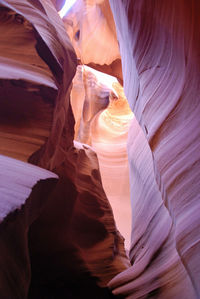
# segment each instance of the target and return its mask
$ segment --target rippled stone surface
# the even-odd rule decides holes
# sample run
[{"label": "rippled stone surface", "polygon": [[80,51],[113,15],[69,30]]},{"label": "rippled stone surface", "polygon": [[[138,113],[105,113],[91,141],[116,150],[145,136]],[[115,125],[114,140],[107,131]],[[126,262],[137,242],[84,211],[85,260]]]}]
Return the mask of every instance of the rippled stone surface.
[{"label": "rippled stone surface", "polygon": [[[199,2],[195,0],[190,2],[168,1],[121,1],[109,0],[114,18],[122,63],[124,89],[131,108],[135,115],[129,132],[128,151],[130,170],[132,213],[132,242],[130,256],[132,267],[112,280],[110,285],[114,293],[133,298],[143,298],[147,296],[165,298],[198,298],[200,293],[199,286],[200,269],[199,260],[199,228],[200,224],[199,209],[199,169],[200,153],[198,149],[200,144],[199,135],[199,62],[200,42],[198,33],[200,28],[198,13],[199,9]],[[95,67],[101,64],[101,57],[96,55],[95,60],[90,62]],[[80,39],[78,49],[83,49],[86,44],[85,39]],[[93,1],[89,3],[99,8],[99,1]],[[111,64],[114,59],[108,50],[109,59]],[[106,19],[106,14],[102,13],[101,18],[103,23]],[[93,19],[98,16],[97,11],[93,10]],[[100,1],[101,4],[108,5],[108,1]],[[111,67],[108,73],[115,74]],[[82,11],[87,12],[87,8],[81,7]],[[89,32],[87,27],[84,32]],[[75,18],[79,18],[77,12]]]},{"label": "rippled stone surface", "polygon": [[[126,272],[113,280],[110,284],[115,293],[125,294],[131,298],[140,298],[151,294],[160,298],[198,298],[200,293],[199,286],[200,271],[199,256],[199,235],[200,218],[196,211],[199,210],[199,169],[200,153],[197,149],[200,143],[199,136],[199,85],[199,39],[198,32],[200,27],[198,14],[199,6],[199,1],[184,2],[174,1],[117,1],[110,0],[111,7],[115,19],[122,60],[124,87],[129,103],[140,125],[132,124],[129,134],[128,150],[131,169],[131,193],[133,208],[133,216],[132,245],[130,256],[133,266]],[[145,224],[142,230],[138,228]],[[138,184],[134,183],[137,178]]]},{"label": "rippled stone surface", "polygon": [[[16,201],[5,209],[1,207],[1,215],[7,215],[0,225],[1,235],[1,287],[2,298],[20,298],[46,296],[68,296],[74,293],[76,297],[98,298],[111,297],[109,291],[104,288],[108,283],[113,293],[128,298],[198,298],[200,293],[199,234],[200,229],[199,204],[200,153],[199,148],[199,85],[199,56],[200,48],[199,31],[200,27],[199,16],[200,7],[198,0],[186,1],[116,0],[79,1],[64,19],[65,26],[79,59],[79,63],[85,63],[95,68],[116,76],[124,86],[124,90],[135,117],[131,122],[128,139],[132,217],[132,230],[130,256],[131,267],[124,253],[123,242],[116,229],[111,208],[102,187],[112,196],[112,190],[108,190],[115,176],[109,175],[111,181],[108,185],[108,174],[114,162],[119,164],[113,168],[119,183],[121,157],[127,161],[124,144],[127,135],[126,122],[124,128],[120,124],[121,136],[115,136],[116,128],[122,119],[113,114],[112,107],[119,108],[114,98],[108,109],[101,113],[108,103],[104,98],[100,106],[97,95],[85,82],[98,86],[95,77],[85,73],[80,107],[77,101],[73,108],[76,120],[75,136],[92,145],[99,157],[102,178],[101,182],[96,154],[91,147],[77,142],[73,143],[74,132],[73,127],[74,121],[69,100],[72,79],[75,73],[77,63],[74,51],[61,21],[49,1],[18,2],[9,0],[3,2],[6,8],[1,16],[2,31],[1,38],[1,90],[13,90],[24,97],[18,107],[11,102],[12,94],[0,98],[4,111],[0,114],[1,132],[1,149],[3,153],[31,162],[58,175],[59,179],[53,177],[29,186],[27,195],[22,197],[23,207],[10,214],[16,206]],[[28,99],[27,92],[31,95],[31,108],[38,98],[35,110],[45,110],[48,116],[43,119],[41,114],[24,123],[21,133],[6,131],[8,118],[14,122],[13,113],[5,118],[6,113],[24,106]],[[30,111],[23,110],[22,117],[30,118]],[[32,134],[34,121],[37,127],[37,138]],[[109,144],[109,148],[100,146],[99,140]],[[20,138],[26,145],[20,153]],[[19,35],[19,44],[14,40],[14,35]],[[124,219],[124,205],[119,214]],[[15,140],[13,146],[8,142],[9,138]],[[78,284],[80,292],[76,291],[75,280]],[[107,158],[110,163],[100,163]],[[117,187],[115,196],[121,191]],[[28,45],[25,51],[22,45]],[[118,109],[123,111],[124,105]],[[110,143],[110,135],[114,143]],[[31,155],[38,148],[37,152]]]},{"label": "rippled stone surface", "polygon": [[78,66],[76,74],[73,83],[71,102],[76,121],[75,127],[77,132],[75,132],[75,138],[80,141],[91,145],[97,154],[98,158],[103,186],[107,196],[111,204],[118,229],[125,239],[125,246],[128,251],[130,247],[131,223],[131,215],[128,159],[127,155],[126,146],[130,122],[133,117],[133,114],[130,109],[122,87],[118,82],[116,78],[103,74],[85,66]]},{"label": "rippled stone surface", "polygon": [[[1,31],[1,49],[3,70],[1,69],[1,87],[3,91],[1,99],[0,128],[1,153],[30,162],[26,163],[3,156],[0,160],[0,174],[3,182],[0,187],[1,197],[0,213],[1,217],[0,253],[0,298],[79,298],[112,298],[111,292],[106,288],[108,281],[130,265],[124,250],[123,239],[118,232],[114,220],[112,210],[102,186],[97,157],[94,151],[89,147],[80,143],[73,143],[74,133],[74,119],[70,103],[71,82],[76,70],[77,62],[75,53],[64,28],[62,21],[50,1],[11,1],[3,1],[1,22],[6,29]],[[19,38],[14,39],[14,35],[18,34]]]}]

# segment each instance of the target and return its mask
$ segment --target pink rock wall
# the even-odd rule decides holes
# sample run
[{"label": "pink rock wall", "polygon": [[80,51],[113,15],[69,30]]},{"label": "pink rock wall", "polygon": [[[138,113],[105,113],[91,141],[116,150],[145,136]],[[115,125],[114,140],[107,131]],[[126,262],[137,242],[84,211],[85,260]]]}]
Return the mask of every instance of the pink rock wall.
[{"label": "pink rock wall", "polygon": [[[108,1],[79,1],[71,16],[75,26],[68,19],[65,24],[79,58],[84,62],[118,76],[121,80],[119,46],[121,57],[125,93],[135,115],[130,128],[128,142],[128,152],[131,177],[132,235],[130,255],[131,267],[124,253],[123,242],[115,226],[111,207],[103,190],[96,153],[89,147],[73,141],[74,133],[74,121],[70,104],[71,83],[77,63],[75,54],[62,23],[50,1],[23,2],[10,0],[1,2],[1,25],[1,69],[0,74],[2,90],[10,91],[10,96],[0,99],[5,111],[11,111],[6,105],[18,88],[12,80],[20,86],[20,94],[27,98],[27,94],[33,95],[36,87],[40,97],[37,108],[45,110],[49,118],[46,123],[40,114],[37,139],[30,135],[28,151],[20,140],[20,131],[11,131],[12,125],[5,126],[4,112],[0,113],[0,153],[11,155],[38,165],[34,181],[28,182],[19,168],[22,164],[1,156],[0,168],[3,179],[0,188],[3,200],[0,205],[2,221],[0,225],[0,261],[2,270],[0,274],[0,294],[2,298],[39,298],[43,296],[66,297],[75,292],[77,297],[100,298],[111,296],[104,288],[108,283],[114,294],[129,298],[198,298],[200,293],[199,239],[200,235],[199,196],[200,161],[199,141],[199,89],[200,85],[199,66],[200,41],[199,36],[200,23],[198,14],[200,7],[198,1],[109,0],[116,25],[116,33]],[[33,118],[28,132],[22,125],[21,140],[25,140],[34,127]],[[10,144],[5,142],[5,133],[15,140],[14,146],[19,150],[9,151]],[[46,94],[51,94],[51,106],[49,111],[45,105]],[[10,185],[9,201],[3,183]],[[5,165],[9,166],[14,177],[5,172]],[[27,187],[26,192],[20,187],[21,182]],[[25,173],[33,168],[24,166]],[[20,199],[16,195],[16,190],[21,192]],[[88,29],[91,37],[87,45]],[[96,33],[102,34],[102,39],[97,38]],[[99,50],[95,52],[94,39]],[[22,45],[26,41],[28,45],[24,50]],[[53,171],[47,175],[45,168]],[[18,108],[23,107],[24,98]],[[83,17],[81,9],[87,12]],[[19,39],[12,38],[18,33]],[[80,289],[76,294],[77,284]],[[37,99],[32,97],[30,103]],[[16,182],[17,175],[21,179]],[[41,176],[43,170],[46,176]]]},{"label": "pink rock wall", "polygon": [[[192,298],[199,295],[199,230],[200,218],[198,214],[199,197],[199,131],[199,106],[198,102],[199,84],[199,22],[197,13],[199,9],[198,1],[193,1],[189,3],[185,1],[119,1],[109,0],[115,21],[122,62],[123,77],[125,93],[136,118],[133,122],[129,134],[128,148],[131,177],[131,193],[133,225],[132,230],[132,243],[130,256],[133,267],[115,278],[110,284],[115,293],[136,298],[149,295],[169,298],[188,297]],[[101,58],[99,54],[94,63],[89,54],[90,63],[101,65]],[[79,48],[84,47],[85,39],[79,39]],[[101,17],[107,26],[106,17],[102,12]],[[100,8],[98,3],[94,1],[89,4]],[[109,59],[112,63],[113,58],[108,50]],[[166,264],[169,260],[168,265],[161,268],[161,262]],[[80,36],[86,34],[87,27],[84,32],[80,31]],[[162,233],[155,228],[162,226]],[[97,11],[93,10],[93,14],[97,16]],[[107,1],[99,1],[105,5]],[[96,44],[98,49],[98,40]]]},{"label": "pink rock wall", "polygon": [[[109,0],[115,20],[121,55],[125,93],[137,119],[143,131],[137,139],[139,143],[146,139],[150,147],[145,146],[148,154],[144,154],[140,149],[134,150],[137,126],[132,125],[128,144],[131,172],[133,215],[137,215],[133,226],[132,239],[131,259],[133,266],[123,275],[113,280],[110,284],[116,293],[126,294],[133,298],[149,295],[153,289],[152,297],[157,295],[163,298],[196,298],[200,295],[199,285],[200,274],[199,253],[200,224],[199,207],[199,184],[200,170],[199,166],[200,156],[199,146],[200,142],[199,136],[199,88],[200,84],[199,69],[199,33],[200,26],[198,12],[200,8],[198,1],[117,1]],[[142,272],[137,273],[137,267],[144,265],[139,255],[146,250],[151,239],[147,238],[145,242],[139,243],[148,234],[151,225],[156,225],[152,229],[153,236],[151,248],[154,259],[147,262]],[[141,205],[144,213],[140,222],[149,220],[148,224],[142,234],[142,239],[138,240],[138,230],[137,219],[141,212]],[[161,205],[158,211],[159,203],[155,204],[157,196],[150,200],[149,187],[145,186],[144,181],[154,180],[155,190]],[[162,271],[151,281],[157,270],[170,265],[172,275],[168,278]],[[139,185],[143,185],[142,197],[138,191]],[[157,241],[166,234],[164,243]],[[140,182],[136,187],[134,181],[140,177]],[[135,156],[142,160],[139,166]],[[138,293],[138,289],[143,289],[144,293]],[[142,164],[148,158],[148,164]],[[156,260],[158,268],[154,267]],[[158,194],[157,186],[161,194]],[[178,266],[181,270],[177,272]],[[161,292],[166,288],[165,292]]]},{"label": "pink rock wall", "polygon": [[[35,112],[39,111],[40,126],[36,128],[34,133],[39,135],[38,139],[30,138],[28,142],[35,142],[39,149],[33,153],[36,148],[32,147],[28,151],[24,151],[24,142],[26,129],[19,131],[12,124],[12,117],[7,120],[11,138],[17,134],[19,143],[23,154],[18,157],[42,168],[36,167],[2,156],[1,177],[6,176],[5,188],[0,188],[1,193],[4,197],[4,205],[0,206],[2,218],[0,225],[0,262],[1,266],[0,281],[0,298],[42,298],[46,297],[61,298],[68,296],[94,298],[111,297],[110,292],[106,287],[111,278],[125,269],[129,266],[129,262],[125,254],[123,240],[117,230],[114,220],[112,210],[102,187],[97,157],[93,150],[88,147],[78,143],[73,144],[74,130],[74,120],[70,103],[71,82],[75,72],[77,63],[76,56],[60,18],[49,0],[32,2],[12,1],[2,1],[4,14],[3,24],[11,18],[13,22],[8,22],[8,33],[12,34],[3,39],[4,51],[1,51],[3,58],[8,54],[7,62],[4,66],[7,81],[17,80],[26,97],[11,114],[15,115],[23,109],[22,115],[26,115],[28,124],[31,113],[24,114],[26,100],[34,95],[35,89],[40,84],[43,88],[39,89],[39,103]],[[10,110],[12,101],[16,100],[12,88],[8,89],[4,88],[10,96],[3,99],[4,109]],[[51,95],[52,104],[50,109],[45,110],[45,103],[48,99],[44,91],[46,86],[54,89]],[[13,28],[16,19],[20,21],[17,24],[20,34],[19,45],[13,38]],[[21,194],[18,198],[14,192],[10,192],[9,200],[6,204],[6,185]],[[37,169],[34,181],[29,182],[28,171],[32,172]],[[41,106],[45,112],[44,117],[48,114],[50,121],[46,123],[42,118]],[[40,130],[46,128],[46,134],[41,143]],[[5,126],[1,126],[0,140],[5,144],[2,138]],[[32,54],[37,56],[35,68],[31,58]],[[5,51],[10,47],[4,42],[9,40],[9,46],[13,45],[13,51]],[[34,125],[34,120],[30,119],[32,126],[29,132],[33,133]],[[37,97],[32,97],[31,103],[37,102]],[[26,32],[26,25],[31,28],[31,32]],[[11,169],[10,173],[5,172],[6,167]],[[21,188],[24,183],[28,190]],[[21,61],[27,57],[25,65]],[[27,42],[23,47],[21,41]],[[49,178],[47,169],[51,170]],[[28,55],[22,55],[25,50]],[[2,125],[3,115],[0,119]]]}]

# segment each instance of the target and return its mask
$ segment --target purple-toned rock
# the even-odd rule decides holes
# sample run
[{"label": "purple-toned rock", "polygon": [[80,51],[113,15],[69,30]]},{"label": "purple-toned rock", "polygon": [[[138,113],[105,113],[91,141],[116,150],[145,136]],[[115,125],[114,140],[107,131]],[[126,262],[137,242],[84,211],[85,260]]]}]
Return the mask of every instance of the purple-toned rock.
[{"label": "purple-toned rock", "polygon": [[77,62],[76,56],[61,19],[50,1],[2,1],[0,18],[1,26],[1,41],[0,102],[1,106],[0,119],[0,153],[20,160],[16,160],[0,155],[1,195],[0,214],[1,218],[0,229],[0,295],[2,299],[21,298],[108,298],[112,296],[106,285],[111,279],[129,266],[129,261],[125,253],[123,240],[116,227],[111,208],[102,186],[97,157],[93,150],[81,144],[73,144],[74,132],[74,119],[70,103],[71,83],[76,70]]}]

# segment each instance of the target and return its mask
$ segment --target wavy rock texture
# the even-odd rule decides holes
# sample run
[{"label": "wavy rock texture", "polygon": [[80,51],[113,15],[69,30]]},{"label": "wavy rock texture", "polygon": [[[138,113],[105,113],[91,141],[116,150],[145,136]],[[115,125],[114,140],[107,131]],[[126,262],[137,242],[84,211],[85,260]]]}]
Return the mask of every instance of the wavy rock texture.
[{"label": "wavy rock texture", "polygon": [[56,174],[40,168],[36,166],[26,163],[1,155],[0,156],[1,184],[0,188],[1,192],[1,197],[0,220],[1,222],[9,213],[18,209],[23,205],[25,201],[29,196],[31,192],[32,188],[37,182],[39,180],[50,178],[59,178]]},{"label": "wavy rock texture", "polygon": [[[34,163],[57,174],[59,178],[45,178],[37,183],[41,173],[39,169],[33,182],[28,184],[27,193],[19,199],[11,194],[10,204],[0,209],[3,220],[0,225],[1,270],[1,298],[42,298],[50,296],[54,298],[70,297],[105,298],[111,296],[105,287],[108,283],[114,294],[130,298],[198,298],[200,293],[199,234],[200,219],[199,214],[199,156],[199,89],[200,85],[199,66],[200,43],[199,38],[200,23],[198,14],[200,6],[197,0],[187,1],[109,0],[115,20],[122,62],[124,89],[130,105],[135,115],[129,132],[128,151],[131,177],[132,235],[130,255],[131,267],[124,253],[123,242],[115,226],[111,208],[102,187],[96,154],[90,147],[76,142],[73,147],[73,117],[69,100],[71,81],[74,76],[77,62],[73,49],[62,24],[49,1],[2,1],[1,16],[2,31],[1,38],[1,86],[4,96],[0,98],[3,111],[0,115],[2,153]],[[122,81],[120,58],[112,14],[107,1],[78,1],[65,20],[65,26],[81,62],[115,75]],[[91,143],[98,151],[97,140],[108,123],[104,113],[93,118],[98,110],[87,98],[86,103],[92,108],[88,112],[82,99],[84,114],[83,125],[80,118],[81,136],[88,138],[91,132]],[[13,118],[12,109],[21,110],[30,96],[31,109],[46,111],[47,117],[37,116],[24,109],[18,119]],[[22,190],[9,175],[7,181],[12,180],[11,190]],[[19,107],[12,101],[13,93],[19,94]],[[18,129],[16,125],[22,117],[26,120]],[[31,135],[35,122],[38,136]],[[84,125],[88,123],[91,130],[84,131]],[[13,38],[15,34],[19,36],[20,44]],[[20,152],[20,133],[23,145]],[[27,52],[21,45],[22,41],[26,46]],[[93,122],[99,130],[92,129]],[[13,149],[9,139],[14,139]],[[12,162],[9,169],[16,168]],[[85,92],[86,99],[91,90]],[[23,180],[20,173],[19,185]],[[123,131],[121,142],[125,136]],[[30,156],[38,148],[37,152]]]},{"label": "wavy rock texture", "polygon": [[53,111],[55,100],[57,93],[57,87],[50,70],[47,64],[41,58],[36,51],[38,34],[34,31],[34,27],[21,15],[16,13],[8,8],[4,7],[0,7],[0,51],[1,55],[0,60],[1,65],[0,74],[0,87],[1,91],[0,96],[0,103],[1,107],[0,112],[0,149],[1,153],[22,160],[27,161],[28,157],[44,143],[50,132],[53,115]]},{"label": "wavy rock texture", "polygon": [[[72,91],[72,105],[74,113],[76,116],[76,122],[79,127],[77,127],[77,140],[81,142],[86,144],[91,145],[91,129],[92,123],[95,117],[99,112],[104,110],[109,104],[109,100],[110,88],[102,83],[90,68],[78,66],[77,70],[77,74],[75,78]],[[81,95],[79,90],[82,89]]]},{"label": "wavy rock texture", "polygon": [[75,138],[79,141],[91,145],[97,154],[99,163],[103,186],[107,196],[111,204],[118,229],[125,238],[125,246],[128,251],[130,247],[131,221],[131,213],[129,188],[129,178],[128,159],[126,149],[127,136],[130,122],[133,116],[122,88],[115,78],[95,71],[85,66],[78,66],[75,78],[73,80],[73,85],[71,101],[76,122],[75,129]]},{"label": "wavy rock texture", "polygon": [[[0,115],[1,147],[1,153],[27,161],[42,167],[42,169],[14,160],[3,157],[4,164],[1,168],[1,176],[4,176],[4,169],[11,169],[6,178],[6,184],[10,181],[11,190],[7,207],[1,205],[2,222],[0,224],[1,233],[0,238],[1,257],[0,292],[0,298],[72,298],[110,298],[111,294],[106,287],[109,280],[129,266],[129,262],[125,254],[123,240],[116,228],[111,207],[102,188],[97,157],[92,149],[77,143],[73,144],[74,130],[74,120],[70,103],[71,82],[75,72],[77,63],[75,54],[61,21],[50,1],[29,1],[1,1],[1,12],[1,23],[6,33],[5,37],[2,30],[1,39],[1,45],[2,63],[4,72],[1,71],[2,92],[1,103],[3,110]],[[36,168],[36,178],[32,181],[28,176],[29,170],[33,175]],[[22,193],[18,201],[16,190]],[[45,169],[52,170],[49,180],[48,173]],[[11,145],[7,140],[14,140]],[[15,34],[20,37],[14,39]]]},{"label": "wavy rock texture", "polygon": [[[200,8],[198,1],[110,1],[116,24],[122,62],[125,93],[143,132],[133,125],[130,131],[128,147],[131,170],[131,182],[133,214],[137,216],[133,224],[131,258],[133,265],[128,271],[113,280],[110,284],[115,293],[125,294],[131,298],[142,298],[146,296],[165,298],[198,298],[200,293],[200,281],[199,246],[200,234],[199,199],[200,155],[199,146],[200,142],[199,133],[199,89],[200,85],[199,66],[199,60],[200,42],[198,33],[200,28],[198,13]],[[142,214],[146,227],[138,233],[137,219]],[[151,191],[148,181],[154,181],[155,188],[154,197]],[[146,150],[134,149],[138,141],[138,146],[146,147]],[[143,184],[142,193],[136,191]],[[135,179],[141,180],[140,184],[135,185]],[[149,142],[150,150],[145,143],[145,139]],[[155,183],[155,179],[161,195],[159,195]],[[151,230],[152,239],[148,237]],[[144,165],[146,159],[150,160]]]},{"label": "wavy rock texture", "polygon": [[96,152],[97,152],[104,189],[112,206],[115,218],[120,231],[125,238],[125,246],[128,251],[130,248],[131,222],[130,189],[129,182],[129,172],[127,150],[126,146],[130,122],[133,116],[122,88],[119,83],[112,83],[117,96],[111,91],[109,99],[110,102],[108,108],[105,110],[95,118],[91,128],[92,134],[92,145]]},{"label": "wavy rock texture", "polygon": [[64,19],[65,26],[68,33],[72,41],[72,45],[73,45],[78,57],[83,64],[87,64],[91,62],[103,65],[110,65],[114,61],[120,58],[116,36],[115,28],[111,11],[109,8],[108,1],[98,1],[98,3],[95,1],[85,1],[81,0],[76,2],[70,11]]},{"label": "wavy rock texture", "polygon": [[122,84],[122,74],[120,54],[119,52],[114,21],[108,0],[93,1],[78,0],[72,7],[63,19],[64,24],[76,52],[78,58],[82,64],[86,64],[93,68],[108,74],[111,74],[119,79]]},{"label": "wavy rock texture", "polygon": [[[199,286],[200,270],[199,257],[199,233],[200,219],[198,211],[199,205],[199,161],[200,156],[199,147],[199,89],[200,85],[199,64],[200,41],[199,36],[200,23],[198,17],[199,1],[151,1],[143,0],[129,1],[121,1],[109,0],[115,21],[122,62],[124,89],[130,105],[135,115],[129,134],[128,150],[131,176],[131,191],[133,226],[132,231],[132,243],[130,256],[133,266],[112,280],[110,285],[114,293],[135,298],[157,297],[164,298],[198,298],[200,293]],[[100,56],[96,55],[94,60],[88,53],[88,58],[94,67],[103,63]],[[98,14],[94,7],[99,7],[99,1],[89,1],[93,7],[93,19],[98,19]],[[87,45],[87,40],[79,39],[77,53]],[[112,62],[113,58],[109,51],[107,61]],[[101,18],[103,23],[106,17],[102,11]],[[87,7],[83,6],[84,12],[88,15]],[[89,29],[84,27],[85,32],[82,36],[86,35]],[[91,34],[90,43],[95,40]],[[105,1],[100,1],[105,5],[109,4]],[[74,18],[78,19],[79,11]],[[72,34],[72,39],[78,37]],[[112,74],[111,66],[108,72]],[[84,15],[83,20],[88,18]]]},{"label": "wavy rock texture", "polygon": [[1,186],[0,184],[1,203],[0,210],[1,210],[0,237],[0,270],[0,294],[1,298],[27,298],[28,296],[30,283],[32,278],[31,263],[30,254],[32,254],[32,247],[30,244],[30,227],[34,222],[46,209],[46,205],[49,199],[49,195],[55,187],[58,180],[58,176],[44,169],[0,155]]},{"label": "wavy rock texture", "polygon": [[[106,196],[102,188],[96,155],[91,149],[78,143],[75,143],[75,148],[65,154],[65,161],[53,170],[58,173],[60,178],[58,185],[49,202],[49,207],[42,217],[37,220],[32,228],[30,238],[32,238],[33,254],[32,258],[33,270],[33,279],[31,289],[31,293],[37,298],[43,289],[44,294],[50,294],[52,281],[54,282],[53,287],[54,295],[56,299],[57,293],[62,297],[71,295],[76,298],[83,296],[91,298],[106,298],[110,296],[108,291],[103,289],[111,278],[129,266],[129,263],[124,252],[122,239],[117,231],[115,226],[111,209]],[[49,264],[50,259],[53,263]],[[102,288],[98,287],[99,284]]]}]

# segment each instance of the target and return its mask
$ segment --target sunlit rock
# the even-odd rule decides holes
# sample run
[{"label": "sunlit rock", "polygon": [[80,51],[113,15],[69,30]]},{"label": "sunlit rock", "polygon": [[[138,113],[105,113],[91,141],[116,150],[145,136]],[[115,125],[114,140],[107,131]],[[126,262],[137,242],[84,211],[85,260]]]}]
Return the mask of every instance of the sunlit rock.
[{"label": "sunlit rock", "polygon": [[78,0],[63,17],[63,21],[67,32],[78,57],[82,64],[87,64],[93,68],[116,77],[122,82],[122,76],[121,61],[116,34],[115,26],[108,0],[96,1],[88,1]]},{"label": "sunlit rock", "polygon": [[[121,0],[77,0],[61,21],[61,5],[56,0],[52,1],[59,11],[59,15],[49,0],[23,1],[2,1],[0,21],[1,25],[0,33],[0,90],[0,153],[35,164],[36,168],[32,165],[1,156],[0,163],[2,181],[1,186],[0,223],[0,298],[67,298],[71,296],[76,298],[108,298],[112,296],[106,287],[108,284],[113,294],[128,298],[198,298],[200,293],[199,242],[200,238],[199,193],[200,164],[199,137],[200,114],[199,99],[199,62],[200,42],[199,1]],[[135,117],[131,120],[132,116],[120,86],[106,87],[85,67],[79,66],[72,88],[72,81],[78,64],[84,64],[114,76],[123,84],[125,94]],[[125,254],[123,240],[116,227],[115,220],[122,235],[129,236],[131,229],[130,264]],[[129,191],[128,161],[129,161],[131,210],[128,205]],[[128,160],[126,152],[127,133],[128,137]]]},{"label": "sunlit rock", "polygon": [[21,207],[29,196],[31,192],[32,188],[39,180],[43,180],[49,178],[59,178],[56,174],[46,170],[30,164],[26,163],[1,155],[0,156],[0,171],[1,175],[0,190],[1,194],[0,211],[0,221],[2,222],[5,217],[10,213],[16,210],[21,208]]},{"label": "sunlit rock", "polygon": [[83,64],[87,64],[91,62],[98,64],[104,65],[105,64],[109,65],[114,61],[120,58],[116,36],[115,27],[111,11],[107,0],[105,1],[85,1],[81,0],[75,2],[75,3],[70,10],[63,19],[67,31],[71,39],[73,45],[78,57]]},{"label": "sunlit rock", "polygon": [[84,143],[91,145],[91,129],[92,123],[96,115],[107,107],[109,103],[109,95],[110,91],[109,87],[103,84],[95,74],[91,70],[86,68],[87,67],[83,67],[83,82],[85,94],[80,123],[79,131],[78,136],[78,140]]},{"label": "sunlit rock", "polygon": [[126,146],[128,131],[131,119],[133,118],[133,114],[129,107],[127,100],[124,94],[122,86],[117,82],[116,78],[97,72],[85,66],[78,66],[76,75],[73,81],[73,85],[71,101],[76,121],[75,127],[77,131],[75,134],[77,140],[91,145],[97,154],[99,163],[103,186],[113,210],[118,229],[125,238],[126,249],[129,250],[130,246],[131,222],[131,214],[129,186],[129,172]]},{"label": "sunlit rock", "polygon": [[[140,133],[141,137],[149,143],[148,155],[144,155],[139,149],[135,152],[136,136],[136,126],[132,125],[129,135],[128,149],[131,168],[130,180],[131,184],[131,197],[133,208],[133,215],[140,215],[141,211],[137,190],[140,185],[135,185],[136,174],[143,182],[142,198],[144,213],[143,219],[147,219],[155,200],[151,204],[147,204],[150,189],[143,183],[148,179],[155,180],[162,200],[167,210],[164,211],[165,217],[155,211],[162,210],[157,203],[154,208],[154,215],[147,225],[142,237],[137,241],[138,229],[139,225],[133,222],[131,259],[134,266],[126,274],[122,275],[111,283],[115,293],[127,294],[132,298],[137,291],[136,297],[154,295],[163,298],[195,298],[199,297],[200,276],[199,251],[200,230],[199,201],[200,186],[198,182],[200,176],[199,125],[200,121],[199,114],[200,110],[199,99],[199,48],[200,44],[198,32],[200,27],[198,12],[199,8],[199,2],[194,0],[189,2],[169,1],[119,1],[109,0],[114,16],[122,61],[124,85],[125,93],[143,132]],[[144,256],[153,250],[151,259],[145,261],[146,267],[140,275],[134,274],[137,269],[136,265],[144,267],[144,261],[140,258],[140,254]],[[136,158],[137,154],[139,159],[141,155],[145,161],[149,156],[151,167],[151,174],[148,178],[148,164],[138,165]],[[150,231],[155,234],[152,240],[152,245],[147,249],[151,240],[148,236],[142,243],[143,238]],[[172,224],[167,236],[169,221],[164,224],[168,209]],[[158,238],[166,236],[166,240],[158,246]],[[167,269],[171,263],[170,273]],[[164,275],[166,270],[169,276]],[[155,227],[149,227],[155,223]],[[161,228],[156,231],[157,226]],[[144,142],[139,142],[144,146]],[[155,275],[158,270],[159,275]]]},{"label": "sunlit rock", "polygon": [[[114,293],[137,298],[148,296],[157,296],[163,298],[192,298],[199,297],[199,279],[200,268],[198,256],[199,248],[199,232],[200,218],[198,213],[199,201],[199,143],[199,82],[199,37],[198,32],[200,27],[198,13],[200,4],[195,0],[188,2],[168,1],[162,2],[158,1],[154,3],[147,1],[121,1],[109,0],[114,17],[122,62],[124,89],[130,105],[136,117],[132,122],[129,134],[128,150],[131,176],[131,194],[133,223],[132,232],[132,243],[130,255],[133,266],[112,280],[110,285]],[[77,52],[87,46],[87,40],[79,39],[79,46]],[[92,55],[90,63],[96,68],[97,63],[101,65],[101,59],[92,61]],[[107,61],[112,61],[112,56],[109,51]],[[83,6],[80,10],[87,14],[87,9]],[[97,10],[90,11],[97,16]],[[109,4],[104,0],[104,6]],[[110,73],[115,74],[110,67]],[[102,13],[101,20],[105,18]]]},{"label": "sunlit rock", "polygon": [[127,139],[129,127],[133,116],[122,88],[119,83],[113,83],[113,86],[116,93],[115,95],[111,90],[109,100],[110,102],[108,108],[98,115],[97,116],[92,124],[92,145],[97,153],[99,161],[101,175],[104,189],[112,206],[117,225],[120,231],[125,238],[126,249],[130,250],[131,220],[130,192],[129,179],[129,170],[127,154]]},{"label": "sunlit rock", "polygon": [[[1,232],[0,241],[0,298],[40,298],[44,297],[65,298],[71,296],[89,298],[109,298],[111,295],[106,284],[117,274],[129,267],[129,261],[125,253],[123,240],[116,227],[111,207],[102,186],[97,157],[94,151],[88,146],[73,142],[74,136],[74,119],[70,103],[71,83],[76,70],[77,59],[63,25],[62,21],[49,0],[32,2],[12,1],[3,1],[4,5],[1,9],[1,22],[3,30],[1,32],[1,51],[2,57],[1,82],[0,145],[0,153],[30,162],[26,163],[2,156],[0,163],[0,174],[2,178],[0,211],[1,219],[0,228]],[[20,36],[15,40],[14,35]]]}]

